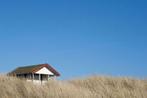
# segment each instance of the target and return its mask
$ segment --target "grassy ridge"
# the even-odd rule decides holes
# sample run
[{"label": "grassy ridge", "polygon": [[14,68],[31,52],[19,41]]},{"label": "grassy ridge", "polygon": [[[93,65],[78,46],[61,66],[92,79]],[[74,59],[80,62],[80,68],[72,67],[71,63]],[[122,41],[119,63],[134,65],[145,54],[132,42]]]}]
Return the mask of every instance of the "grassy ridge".
[{"label": "grassy ridge", "polygon": [[83,79],[78,79],[67,81],[50,81],[46,84],[41,86],[39,85],[35,85],[18,79],[10,77],[4,76],[0,76],[0,98],[147,98],[147,82],[146,80],[142,80],[125,78],[104,77],[100,76],[96,76],[90,77]]}]

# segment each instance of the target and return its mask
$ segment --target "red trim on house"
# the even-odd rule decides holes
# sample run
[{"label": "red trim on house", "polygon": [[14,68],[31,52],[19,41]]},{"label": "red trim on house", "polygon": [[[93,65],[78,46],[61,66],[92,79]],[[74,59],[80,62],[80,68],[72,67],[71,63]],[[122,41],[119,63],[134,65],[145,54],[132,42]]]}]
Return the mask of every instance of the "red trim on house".
[{"label": "red trim on house", "polygon": [[48,69],[57,76],[61,76],[60,75],[53,67],[50,66],[52,65],[46,64],[39,64],[40,66],[32,71],[32,73],[34,73],[38,71],[44,67],[46,67]]}]

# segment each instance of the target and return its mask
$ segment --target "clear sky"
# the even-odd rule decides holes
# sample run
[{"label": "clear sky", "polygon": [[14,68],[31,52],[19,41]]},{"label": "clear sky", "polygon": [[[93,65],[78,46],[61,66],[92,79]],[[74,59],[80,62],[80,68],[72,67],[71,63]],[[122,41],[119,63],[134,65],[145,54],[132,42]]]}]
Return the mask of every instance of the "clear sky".
[{"label": "clear sky", "polygon": [[106,75],[123,76],[147,77],[147,0],[1,0],[0,3],[0,72],[8,72],[15,68],[19,66],[30,65],[34,64],[47,63],[51,64],[54,67],[60,72],[62,76],[61,78],[64,79],[89,75],[94,74]]}]

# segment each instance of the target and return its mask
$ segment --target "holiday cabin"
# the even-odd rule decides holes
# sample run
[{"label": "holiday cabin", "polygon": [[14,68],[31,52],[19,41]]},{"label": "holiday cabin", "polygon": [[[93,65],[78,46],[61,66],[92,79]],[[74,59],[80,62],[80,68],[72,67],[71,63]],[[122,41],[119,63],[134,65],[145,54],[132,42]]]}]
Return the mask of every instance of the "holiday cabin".
[{"label": "holiday cabin", "polygon": [[33,65],[29,66],[19,67],[12,71],[13,72],[8,73],[9,76],[14,76],[20,78],[20,79],[24,79],[28,81],[32,81],[34,83],[41,83],[41,84],[46,82],[50,79],[53,79],[59,76],[60,76],[59,72],[58,72],[52,67],[50,66],[52,65],[46,64],[40,64],[36,65]]}]

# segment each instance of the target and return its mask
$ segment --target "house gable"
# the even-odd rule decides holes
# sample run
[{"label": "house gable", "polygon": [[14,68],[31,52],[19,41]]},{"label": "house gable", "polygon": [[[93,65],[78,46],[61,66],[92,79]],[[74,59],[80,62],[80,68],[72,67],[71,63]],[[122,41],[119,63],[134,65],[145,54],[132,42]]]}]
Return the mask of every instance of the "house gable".
[{"label": "house gable", "polygon": [[45,67],[42,68],[36,72],[35,73],[39,74],[43,74],[54,75],[52,72]]}]

